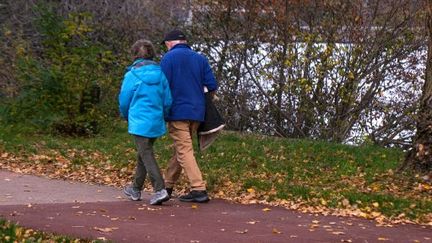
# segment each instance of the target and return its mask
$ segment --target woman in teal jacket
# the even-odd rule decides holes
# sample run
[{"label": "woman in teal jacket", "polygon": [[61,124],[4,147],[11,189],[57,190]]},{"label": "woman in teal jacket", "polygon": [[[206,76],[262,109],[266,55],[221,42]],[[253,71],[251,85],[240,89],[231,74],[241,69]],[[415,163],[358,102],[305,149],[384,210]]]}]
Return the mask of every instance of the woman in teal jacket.
[{"label": "woman in teal jacket", "polygon": [[145,179],[148,172],[155,194],[150,200],[150,204],[154,205],[159,204],[169,199],[159,167],[154,157],[153,148],[153,144],[156,139],[166,133],[166,129],[164,117],[168,115],[172,100],[168,82],[160,67],[153,59],[155,55],[155,51],[151,42],[146,40],[139,40],[132,46],[131,50],[134,60],[133,64],[128,68],[124,78],[119,96],[119,104],[121,116],[128,121],[128,133],[134,135],[138,154],[138,159],[134,179],[132,185],[124,187],[124,193],[133,200],[140,200]]}]

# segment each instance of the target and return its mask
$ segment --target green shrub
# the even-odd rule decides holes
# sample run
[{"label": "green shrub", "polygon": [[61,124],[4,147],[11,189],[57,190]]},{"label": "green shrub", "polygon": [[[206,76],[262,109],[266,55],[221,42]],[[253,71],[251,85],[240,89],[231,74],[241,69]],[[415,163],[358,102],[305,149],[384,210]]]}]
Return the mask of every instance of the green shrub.
[{"label": "green shrub", "polygon": [[40,49],[30,50],[21,55],[16,66],[21,87],[18,97],[8,103],[3,113],[5,122],[23,122],[41,129],[68,135],[92,135],[98,133],[102,125],[110,120],[116,101],[113,96],[117,91],[117,86],[112,83],[118,77],[115,73],[114,55],[100,44],[90,40],[93,32],[92,17],[86,13],[74,13],[65,18],[58,15],[49,7],[37,7],[39,17],[34,21],[41,36]]}]

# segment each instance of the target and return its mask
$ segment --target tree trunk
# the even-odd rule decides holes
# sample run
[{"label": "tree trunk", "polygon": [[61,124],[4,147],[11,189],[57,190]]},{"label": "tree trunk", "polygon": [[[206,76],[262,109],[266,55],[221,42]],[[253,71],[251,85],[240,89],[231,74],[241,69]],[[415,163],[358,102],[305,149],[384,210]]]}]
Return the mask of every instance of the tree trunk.
[{"label": "tree trunk", "polygon": [[411,149],[407,154],[403,168],[409,168],[426,172],[432,173],[432,1],[426,0],[426,7],[427,15],[426,30],[428,34],[427,45],[428,49],[426,67],[425,82],[422,90],[422,94],[418,113],[417,132]]}]

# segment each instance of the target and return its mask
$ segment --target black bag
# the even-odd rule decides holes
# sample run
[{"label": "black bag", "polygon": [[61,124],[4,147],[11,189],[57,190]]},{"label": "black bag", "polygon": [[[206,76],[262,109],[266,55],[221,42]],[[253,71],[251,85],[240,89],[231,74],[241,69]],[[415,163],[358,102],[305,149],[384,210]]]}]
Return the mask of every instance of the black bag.
[{"label": "black bag", "polygon": [[198,136],[198,141],[200,150],[204,150],[210,146],[214,141],[219,133],[225,125],[224,120],[218,111],[216,107],[213,102],[213,95],[209,92],[205,93],[206,108],[205,115],[205,119],[200,125],[197,132]]}]

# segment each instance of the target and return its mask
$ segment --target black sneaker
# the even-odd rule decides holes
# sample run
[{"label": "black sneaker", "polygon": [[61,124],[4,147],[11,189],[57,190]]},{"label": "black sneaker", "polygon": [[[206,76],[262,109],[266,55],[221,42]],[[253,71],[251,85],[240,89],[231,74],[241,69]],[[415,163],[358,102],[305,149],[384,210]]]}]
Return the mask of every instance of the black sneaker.
[{"label": "black sneaker", "polygon": [[169,197],[171,198],[173,190],[173,188],[166,188],[166,192],[167,191]]},{"label": "black sneaker", "polygon": [[202,191],[192,190],[189,194],[183,195],[179,197],[179,200],[183,202],[191,202],[204,203],[209,201],[210,200],[205,190]]}]

